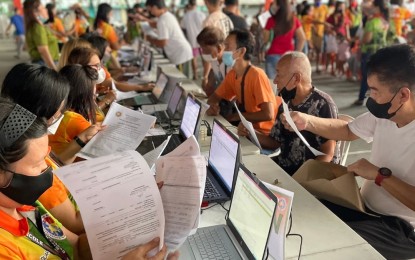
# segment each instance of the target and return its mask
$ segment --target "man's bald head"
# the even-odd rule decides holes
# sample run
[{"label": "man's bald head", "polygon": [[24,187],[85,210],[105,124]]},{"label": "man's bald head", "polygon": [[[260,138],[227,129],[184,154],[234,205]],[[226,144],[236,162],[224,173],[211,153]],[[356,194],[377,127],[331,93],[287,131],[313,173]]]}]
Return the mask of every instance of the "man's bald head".
[{"label": "man's bald head", "polygon": [[304,53],[296,51],[292,51],[294,52],[289,52],[283,55],[279,61],[277,66],[279,67],[280,72],[281,74],[281,68],[283,73],[290,73],[288,74],[298,73],[301,75],[301,79],[302,83],[311,83],[311,66],[310,62],[308,58]]}]

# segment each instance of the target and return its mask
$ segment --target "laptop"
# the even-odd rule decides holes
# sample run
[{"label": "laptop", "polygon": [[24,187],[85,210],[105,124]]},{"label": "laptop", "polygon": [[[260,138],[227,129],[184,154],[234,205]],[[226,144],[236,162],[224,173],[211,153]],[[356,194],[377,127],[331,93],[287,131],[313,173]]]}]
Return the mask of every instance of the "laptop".
[{"label": "laptop", "polygon": [[215,119],[213,125],[210,149],[207,168],[207,175],[203,201],[210,202],[220,202],[229,200],[231,195],[235,176],[238,170],[239,160],[239,139],[234,134]]},{"label": "laptop", "polygon": [[168,103],[167,109],[163,111],[156,111],[153,116],[156,116],[158,122],[163,123],[168,122],[171,120],[173,120],[179,103],[183,94],[184,90],[180,85],[178,82],[175,87]]},{"label": "laptop", "polygon": [[[198,139],[201,117],[201,112],[202,106],[200,101],[196,99],[193,99],[191,95],[188,95],[186,99],[186,104],[178,134],[172,134],[170,139],[167,145],[161,155],[164,155],[171,152],[193,134],[197,140]],[[152,150],[160,145],[167,139],[168,135],[153,135],[145,138],[140,145],[136,150],[141,154],[145,154]]]},{"label": "laptop", "polygon": [[274,217],[277,204],[277,199],[273,193],[268,190],[260,180],[259,180],[242,165],[240,165],[236,180],[226,225],[218,225],[209,227],[199,228],[195,234],[188,237],[184,244],[179,248],[181,258],[186,259],[264,259],[266,256],[268,241]]},{"label": "laptop", "polygon": [[168,77],[163,73],[162,72],[159,76],[151,93],[143,93],[137,94],[137,96],[129,98],[119,101],[121,105],[129,107],[133,107],[135,109],[143,105],[147,105],[156,104],[158,103],[159,98],[164,90],[168,81]]}]

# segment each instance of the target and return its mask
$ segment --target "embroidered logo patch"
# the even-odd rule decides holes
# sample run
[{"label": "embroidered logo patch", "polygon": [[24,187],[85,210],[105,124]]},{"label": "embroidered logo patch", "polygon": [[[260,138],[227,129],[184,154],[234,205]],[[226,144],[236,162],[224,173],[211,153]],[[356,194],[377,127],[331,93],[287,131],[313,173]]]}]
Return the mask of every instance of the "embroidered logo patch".
[{"label": "embroidered logo patch", "polygon": [[66,237],[63,232],[61,228],[57,225],[53,219],[53,218],[46,214],[41,216],[43,228],[45,235],[56,240],[62,240],[66,239]]}]

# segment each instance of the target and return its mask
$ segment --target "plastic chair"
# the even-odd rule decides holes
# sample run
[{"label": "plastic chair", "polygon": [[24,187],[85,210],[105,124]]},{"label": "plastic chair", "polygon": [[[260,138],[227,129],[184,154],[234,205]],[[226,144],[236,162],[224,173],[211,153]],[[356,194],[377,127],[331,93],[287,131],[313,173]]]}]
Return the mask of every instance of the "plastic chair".
[{"label": "plastic chair", "polygon": [[[339,141],[340,157],[340,165],[345,166],[349,151],[351,141]],[[350,122],[354,120],[354,118],[348,115],[344,114],[338,114],[338,119],[348,122]]]}]

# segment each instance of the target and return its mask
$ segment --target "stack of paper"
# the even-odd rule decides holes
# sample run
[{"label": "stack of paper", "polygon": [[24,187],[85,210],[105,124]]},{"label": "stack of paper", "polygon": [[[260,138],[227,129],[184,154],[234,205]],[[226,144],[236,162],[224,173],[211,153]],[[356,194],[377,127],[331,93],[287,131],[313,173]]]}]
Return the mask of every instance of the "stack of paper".
[{"label": "stack of paper", "polygon": [[164,183],[161,193],[166,221],[165,232],[165,242],[169,250],[174,250],[178,249],[188,236],[197,229],[199,222],[200,210],[204,192],[206,179],[206,162],[204,156],[201,155],[198,143],[194,136],[192,136],[173,151],[166,155],[159,158],[156,163],[156,178],[157,182],[163,181]]}]

